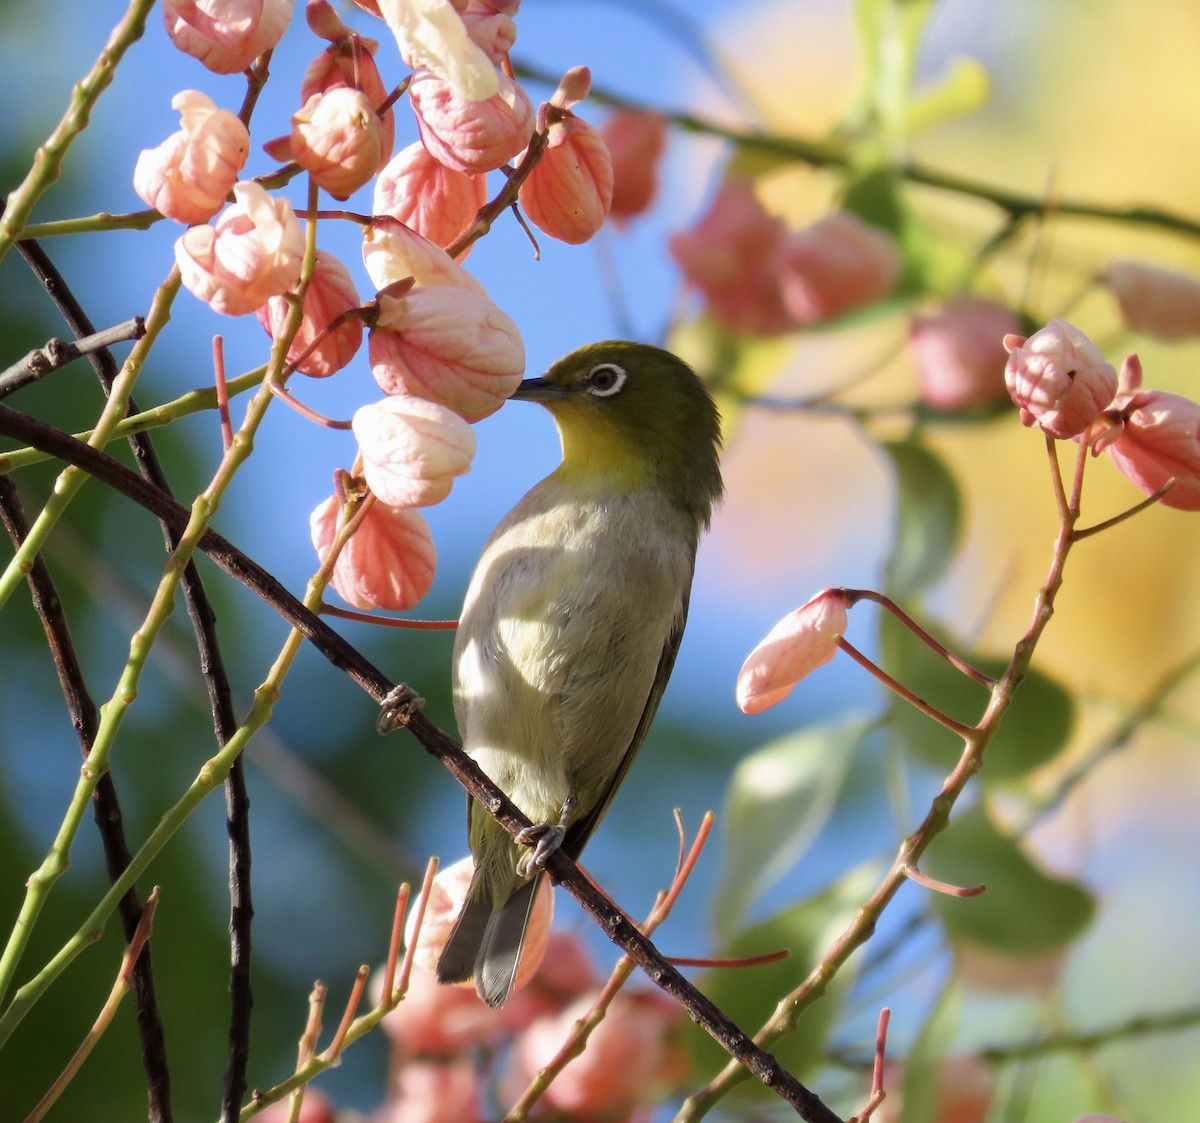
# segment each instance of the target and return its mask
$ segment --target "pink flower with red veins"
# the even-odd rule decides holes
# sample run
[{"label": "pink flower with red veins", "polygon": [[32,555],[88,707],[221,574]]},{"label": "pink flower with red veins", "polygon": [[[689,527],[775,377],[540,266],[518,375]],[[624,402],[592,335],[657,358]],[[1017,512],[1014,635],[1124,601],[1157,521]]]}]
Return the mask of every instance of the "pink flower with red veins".
[{"label": "pink flower with red veins", "polygon": [[499,168],[521,153],[528,144],[534,130],[535,112],[529,97],[521,87],[505,75],[499,75],[497,92],[485,100],[473,100],[456,91],[449,81],[426,67],[414,73],[408,92],[410,103],[416,115],[421,139],[433,156],[448,167],[467,174],[478,174]]},{"label": "pink flower with red veins", "polygon": [[142,151],[136,164],[133,180],[135,191],[149,205],[167,217],[189,225],[206,222],[221,208],[249,154],[250,140],[246,127],[234,113],[218,108],[205,94],[194,90],[187,90],[173,96],[172,107],[180,111],[182,128],[156,148]]},{"label": "pink flower with red veins", "polygon": [[394,507],[421,507],[436,504],[449,495],[454,479],[468,471],[476,449],[475,434],[466,421],[447,407],[421,398],[395,395],[361,407],[353,416],[352,427],[361,449],[364,477],[371,490],[381,502]]},{"label": "pink flower with red veins", "polygon": [[288,291],[299,283],[305,245],[304,234],[288,201],[271,197],[259,184],[244,180],[233,187],[236,203],[224,210],[214,226],[192,226],[175,243],[175,255],[185,287],[219,313],[240,316],[254,311],[273,297]]},{"label": "pink flower with red veins", "polygon": [[415,70],[425,69],[441,78],[457,96],[469,101],[487,101],[504,85],[487,55],[470,37],[461,15],[466,5],[464,0],[455,4],[448,0],[379,0],[380,12],[394,34],[402,59]]},{"label": "pink flower with red veins", "polygon": [[[336,88],[345,88],[362,91],[370,108],[374,113],[386,100],[389,93],[373,57],[379,48],[378,42],[351,33],[324,50],[307,68],[301,83],[300,99],[304,104],[315,94],[327,93]],[[386,163],[394,148],[395,116],[393,108],[380,115],[376,112],[381,146],[380,168]]]},{"label": "pink flower with red veins", "polygon": [[417,287],[399,299],[380,298],[381,314],[369,340],[369,361],[376,380],[386,394],[408,394],[443,404],[470,422],[478,421],[499,409],[518,386],[525,366],[524,346],[517,326],[485,294],[456,286]]},{"label": "pink flower with red veins", "polygon": [[950,298],[938,312],[916,316],[909,337],[909,348],[915,363],[921,399],[933,408],[948,412],[957,412],[995,404],[1008,399],[1003,374],[1007,357],[1002,340],[1019,328],[1016,317],[1006,305],[998,301],[970,294],[961,294]]},{"label": "pink flower with red veins", "polygon": [[379,174],[374,189],[373,214],[390,216],[437,246],[447,246],[470,224],[487,200],[486,177],[469,175],[447,168],[432,157],[426,148],[418,141],[398,153]]},{"label": "pink flower with red veins", "polygon": [[618,225],[646,211],[652,203],[658,188],[658,170],[666,145],[669,126],[667,119],[661,114],[624,110],[618,110],[610,116],[600,130],[610,154],[613,170],[613,191],[609,216]]},{"label": "pink flower with red veins", "polygon": [[278,44],[292,16],[293,0],[163,0],[163,19],[166,30],[176,48],[196,58],[209,69],[220,74],[238,73],[249,67],[257,57]]},{"label": "pink flower with red veins", "polygon": [[519,199],[529,219],[547,234],[570,244],[579,244],[590,239],[602,226],[610,208],[613,186],[613,168],[607,148],[599,132],[571,112],[570,106],[587,96],[590,88],[590,73],[586,67],[578,67],[567,73],[551,101],[548,116],[547,143],[541,158],[519,188]]},{"label": "pink flower with red veins", "polygon": [[1174,340],[1200,334],[1200,280],[1185,273],[1131,261],[1119,261],[1111,264],[1106,271],[1105,278],[1116,296],[1124,320],[1130,328],[1164,340]]},{"label": "pink flower with red veins", "polygon": [[376,218],[364,233],[363,258],[366,269],[377,289],[381,291],[412,277],[416,286],[449,286],[465,288],[486,296],[482,285],[440,247],[394,218],[381,215]]},{"label": "pink flower with red veins", "polygon": [[[435,877],[424,917],[419,932],[415,928],[415,915],[409,919],[405,932],[406,945],[414,948],[414,967],[432,977],[442,949],[464,905],[474,867],[472,856],[468,856],[440,869]],[[554,909],[553,889],[544,878],[536,894],[515,987],[524,987],[538,972],[551,937]],[[474,991],[472,980],[460,984],[472,996],[474,1007],[483,1007]]]},{"label": "pink flower with red veins", "polygon": [[776,262],[781,281],[784,305],[797,323],[808,324],[830,319],[879,299],[891,292],[901,276],[901,261],[894,242],[888,234],[849,212],[841,211],[826,216],[807,228],[788,234],[781,244]]},{"label": "pink flower with red veins", "polygon": [[[352,279],[346,267],[330,253],[317,248],[313,274],[304,295],[301,324],[289,349],[287,359],[290,364],[305,355],[296,367],[301,373],[315,377],[325,377],[345,367],[362,344],[363,324],[359,318],[348,318],[313,346],[314,342],[338,316],[361,305]],[[282,295],[272,298],[255,313],[272,339],[277,338],[284,332],[291,313],[291,304]]]},{"label": "pink flower with red veins", "polygon": [[737,683],[737,704],[746,714],[756,714],[782,701],[800,680],[832,659],[848,625],[848,601],[840,589],[825,589],[779,622],[748,656],[739,673]]},{"label": "pink flower with red veins", "polygon": [[1160,501],[1164,505],[1183,510],[1200,510],[1200,404],[1178,395],[1157,390],[1142,390],[1134,393],[1118,405],[1124,424],[1117,438],[1104,447],[1119,470],[1144,493],[1151,496],[1173,478],[1176,482]]},{"label": "pink flower with red veins", "polygon": [[313,178],[319,186],[338,199],[345,199],[374,176],[386,160],[382,122],[374,111],[366,94],[354,89],[340,87],[312,95],[292,119],[293,127],[289,145],[290,154]]},{"label": "pink flower with red veins", "polygon": [[1069,439],[1083,433],[1112,401],[1117,391],[1117,373],[1083,331],[1060,319],[1054,319],[1028,339],[1014,335],[1006,336],[1003,342],[1009,354],[1005,370],[1005,383],[1010,396],[1020,409],[1022,423],[1030,427],[1036,423],[1055,439]]},{"label": "pink flower with red veins", "polygon": [[395,1079],[394,1088],[388,1100],[374,1117],[375,1123],[444,1123],[450,1119],[458,1123],[481,1123],[484,1118],[481,1080],[475,1066],[470,1060],[460,1058],[446,1061],[410,1060],[401,1066]]},{"label": "pink flower with red veins", "polygon": [[[376,500],[366,512],[356,530],[339,553],[332,577],[332,585],[341,597],[354,608],[400,610],[411,608],[425,596],[432,584],[436,565],[436,553],[427,524],[419,512],[410,509],[390,507]],[[310,532],[315,549],[322,562],[328,554],[339,524],[342,507],[336,497],[330,497],[315,509],[310,518]]]},{"label": "pink flower with red veins", "polygon": [[786,228],[779,218],[768,215],[758,198],[751,180],[733,176],[723,182],[707,212],[691,230],[676,234],[669,241],[670,252],[682,269],[687,282],[702,292],[709,313],[731,331],[755,335],[773,335],[787,330],[793,323],[783,304],[779,277],[772,264],[784,237]]},{"label": "pink flower with red veins", "polygon": [[[603,1020],[593,1030],[584,1049],[545,1090],[545,1102],[572,1119],[621,1118],[640,1103],[654,1102],[687,1078],[688,1062],[679,1037],[683,1011],[674,1001],[657,991],[625,989],[614,997]],[[596,997],[587,994],[557,1015],[536,1020],[515,1042],[514,1061],[520,1076],[535,1074],[553,1059],[576,1022],[587,1014]]]},{"label": "pink flower with red veins", "polygon": [[462,11],[462,19],[470,38],[483,52],[493,64],[499,65],[508,54],[515,43],[517,33],[513,16],[519,4],[511,4],[511,11],[501,10],[502,5],[490,3],[486,0],[468,0]]}]

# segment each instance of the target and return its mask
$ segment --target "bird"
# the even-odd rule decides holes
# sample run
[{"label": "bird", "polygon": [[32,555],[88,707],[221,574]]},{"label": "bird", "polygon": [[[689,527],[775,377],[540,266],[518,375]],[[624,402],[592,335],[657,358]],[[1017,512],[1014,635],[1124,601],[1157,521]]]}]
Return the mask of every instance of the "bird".
[{"label": "bird", "polygon": [[554,417],[562,447],[561,465],[520,500],[488,538],[468,587],[454,645],[452,681],[455,714],[464,749],[534,824],[516,841],[469,797],[468,832],[475,867],[464,905],[440,953],[436,975],[442,983],[473,983],[488,1006],[502,1006],[511,992],[544,864],[558,848],[575,860],[605,814],[646,735],[672,671],[686,621],[698,542],[722,493],[720,416],[706,386],[687,364],[666,350],[637,342],[609,341],[586,345],[554,363],[543,376],[522,380],[511,399],[541,403]]}]

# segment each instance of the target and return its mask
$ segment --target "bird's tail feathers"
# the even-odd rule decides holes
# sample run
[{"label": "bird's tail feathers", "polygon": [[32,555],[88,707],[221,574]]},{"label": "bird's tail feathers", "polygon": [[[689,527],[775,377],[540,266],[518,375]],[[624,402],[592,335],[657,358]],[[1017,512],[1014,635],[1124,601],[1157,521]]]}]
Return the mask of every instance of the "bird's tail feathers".
[{"label": "bird's tail feathers", "polygon": [[445,984],[456,984],[469,980],[474,972],[476,962],[480,955],[493,913],[490,897],[484,893],[476,894],[472,886],[459,916],[454,925],[439,957],[436,971],[438,982]]},{"label": "bird's tail feathers", "polygon": [[487,921],[474,967],[474,976],[477,992],[489,1006],[498,1007],[506,1001],[513,986],[536,894],[543,875],[539,873],[518,888],[499,909],[493,912]]}]

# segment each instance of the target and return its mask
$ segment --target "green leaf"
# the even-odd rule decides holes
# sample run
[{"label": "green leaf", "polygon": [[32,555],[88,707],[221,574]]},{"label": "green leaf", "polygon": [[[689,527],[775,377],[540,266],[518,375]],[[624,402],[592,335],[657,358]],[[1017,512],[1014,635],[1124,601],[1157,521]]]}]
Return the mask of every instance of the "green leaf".
[{"label": "green leaf", "polygon": [[955,1044],[961,1020],[962,996],[960,985],[951,979],[944,988],[913,1044],[905,1065],[902,1086],[902,1106],[900,1123],[924,1123],[939,1118],[938,1110],[941,1097],[940,1069],[943,1062]]},{"label": "green leaf", "polygon": [[882,447],[892,461],[897,483],[897,505],[895,546],[885,576],[885,587],[896,600],[905,599],[934,583],[943,573],[953,556],[960,532],[961,500],[957,483],[944,462],[926,446],[913,441],[884,443]]},{"label": "green leaf", "polygon": [[861,97],[869,115],[884,135],[897,139],[905,138],[912,81],[918,53],[927,21],[933,10],[933,0],[856,0],[854,7],[855,20],[865,65],[864,89]]},{"label": "green leaf", "polygon": [[961,58],[954,61],[939,81],[913,98],[908,110],[907,127],[910,138],[938,124],[976,112],[988,101],[991,88],[990,77],[985,66],[974,58]]},{"label": "green leaf", "polygon": [[[772,918],[741,933],[721,949],[721,956],[745,957],[787,948],[791,953],[788,959],[763,965],[712,969],[701,979],[701,989],[745,1031],[752,1034],[770,1017],[780,999],[799,986],[876,886],[880,870],[874,863],[854,870],[828,888]],[[805,1011],[796,1030],[769,1047],[781,1063],[801,1079],[824,1062],[828,1035],[838,1019],[841,1002],[853,978],[857,958],[844,966],[827,986],[821,998]],[[688,1036],[696,1072],[713,1073],[729,1058],[707,1034],[692,1025]],[[746,1095],[772,1095],[765,1087],[752,1079],[739,1086]]]},{"label": "green leaf", "polygon": [[863,723],[855,723],[813,728],[769,744],[740,761],[731,778],[722,819],[726,832],[725,861],[715,898],[719,906],[716,918],[717,939],[724,940],[743,923],[747,911],[754,900],[795,866],[825,824],[840,792],[854,753],[867,728]]},{"label": "green leaf", "polygon": [[[1041,671],[1031,670],[1020,686],[994,737],[986,748],[980,779],[986,784],[1010,782],[1026,777],[1031,771],[1057,756],[1066,746],[1074,724],[1075,708],[1072,696],[1064,686]],[[988,700],[987,692],[944,660],[890,614],[884,615],[880,626],[884,668],[919,697],[959,721],[971,724],[980,718]],[[939,770],[950,771],[962,753],[962,739],[898,698],[892,708],[891,729],[908,752]],[[978,657],[967,651],[963,655],[983,673],[1000,676],[1008,665],[1005,660]],[[919,623],[953,650],[957,645],[925,621]]]},{"label": "green leaf", "polygon": [[1089,923],[1095,911],[1095,898],[1079,883],[1047,873],[1024,852],[1015,839],[1001,831],[981,804],[958,815],[945,832],[934,841],[921,864],[925,872],[936,879],[963,886],[984,883],[987,891],[975,897],[961,899],[934,893],[930,904],[952,941],[963,940],[1014,956],[1037,956],[1059,949],[1073,940]]}]

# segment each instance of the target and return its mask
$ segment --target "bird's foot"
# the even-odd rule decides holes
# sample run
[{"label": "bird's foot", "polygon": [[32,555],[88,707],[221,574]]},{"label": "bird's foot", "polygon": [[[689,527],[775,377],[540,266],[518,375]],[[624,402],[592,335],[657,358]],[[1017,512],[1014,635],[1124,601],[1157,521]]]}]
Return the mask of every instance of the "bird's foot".
[{"label": "bird's foot", "polygon": [[406,684],[399,684],[382,700],[380,712],[376,721],[376,731],[382,735],[389,734],[401,726],[406,725],[411,717],[424,706],[425,700]]},{"label": "bird's foot", "polygon": [[555,852],[562,846],[574,801],[570,796],[564,803],[557,823],[543,822],[534,824],[522,830],[517,836],[517,842],[532,847],[532,851],[524,854],[518,862],[518,873],[525,877],[535,869],[541,869]]}]

